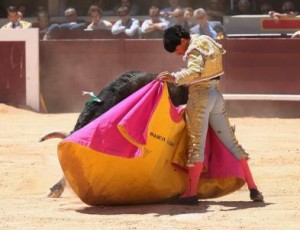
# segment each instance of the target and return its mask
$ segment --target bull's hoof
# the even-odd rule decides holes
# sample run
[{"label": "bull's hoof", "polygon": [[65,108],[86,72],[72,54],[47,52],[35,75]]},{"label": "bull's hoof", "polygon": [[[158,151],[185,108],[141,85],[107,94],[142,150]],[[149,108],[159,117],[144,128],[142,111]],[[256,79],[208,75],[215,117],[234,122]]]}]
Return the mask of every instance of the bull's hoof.
[{"label": "bull's hoof", "polygon": [[264,202],[264,198],[262,194],[259,190],[255,189],[250,189],[250,199],[255,202]]},{"label": "bull's hoof", "polygon": [[62,179],[53,186],[50,189],[50,191],[48,195],[46,196],[49,198],[57,198],[61,197],[62,193],[63,193],[66,186],[66,183],[64,178]]}]

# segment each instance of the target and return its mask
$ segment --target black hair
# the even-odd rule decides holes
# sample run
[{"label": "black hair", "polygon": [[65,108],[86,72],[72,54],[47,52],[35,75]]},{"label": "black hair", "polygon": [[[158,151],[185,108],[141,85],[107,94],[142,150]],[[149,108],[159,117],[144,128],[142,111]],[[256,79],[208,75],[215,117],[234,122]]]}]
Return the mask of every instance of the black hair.
[{"label": "black hair", "polygon": [[189,39],[191,38],[189,32],[185,29],[179,25],[177,25],[167,28],[164,33],[163,40],[164,47],[168,52],[173,53],[176,49],[176,48],[181,42],[181,38]]},{"label": "black hair", "polygon": [[122,16],[129,15],[129,11],[128,7],[124,6],[122,6],[118,8],[117,12],[118,16]]},{"label": "black hair", "polygon": [[10,13],[17,13],[18,11],[17,7],[13,6],[9,6],[7,9],[7,13],[9,14]]},{"label": "black hair", "polygon": [[94,12],[98,12],[101,17],[103,13],[103,12],[101,8],[99,6],[95,5],[91,5],[88,12],[88,15],[91,16],[91,13]]}]

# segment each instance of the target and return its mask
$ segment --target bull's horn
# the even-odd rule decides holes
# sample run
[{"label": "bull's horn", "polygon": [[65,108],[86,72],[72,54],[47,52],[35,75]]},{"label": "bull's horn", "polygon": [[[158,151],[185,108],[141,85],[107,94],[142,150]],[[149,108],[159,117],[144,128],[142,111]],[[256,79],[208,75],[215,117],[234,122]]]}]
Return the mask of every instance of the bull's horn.
[{"label": "bull's horn", "polygon": [[63,139],[68,136],[68,133],[60,131],[53,131],[55,132],[50,132],[46,134],[39,139],[39,142],[42,142],[49,139],[55,138],[59,138]]}]

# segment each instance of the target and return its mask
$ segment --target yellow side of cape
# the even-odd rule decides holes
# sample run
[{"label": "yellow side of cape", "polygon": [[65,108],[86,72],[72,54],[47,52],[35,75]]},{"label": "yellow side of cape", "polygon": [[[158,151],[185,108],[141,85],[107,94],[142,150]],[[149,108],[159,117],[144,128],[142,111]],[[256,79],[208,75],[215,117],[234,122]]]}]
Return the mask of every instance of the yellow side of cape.
[{"label": "yellow side of cape", "polygon": [[[187,177],[187,173],[172,164],[175,163],[185,166],[185,162],[187,147],[187,136],[185,128],[185,123],[183,119],[179,122],[174,122],[169,115],[170,107],[167,88],[165,84],[161,99],[150,121],[147,132],[147,144],[141,147],[142,153],[139,157],[133,158],[125,158],[95,151],[82,145],[65,141],[60,142],[58,148],[58,157],[66,178],[74,191],[82,201],[90,205],[110,205],[152,203],[161,202],[168,199],[183,193],[185,189]],[[216,181],[208,180],[201,181],[199,188],[199,197],[205,198],[222,196],[240,188],[244,183],[243,181],[235,178],[228,178],[230,179]]]}]

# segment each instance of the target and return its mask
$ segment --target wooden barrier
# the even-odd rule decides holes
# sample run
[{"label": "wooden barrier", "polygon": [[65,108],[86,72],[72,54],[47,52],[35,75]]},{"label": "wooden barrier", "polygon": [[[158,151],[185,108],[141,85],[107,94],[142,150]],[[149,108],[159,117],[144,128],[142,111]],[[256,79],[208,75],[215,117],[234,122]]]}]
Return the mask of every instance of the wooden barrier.
[{"label": "wooden barrier", "polygon": [[[178,57],[163,50],[162,40],[121,40],[85,40],[41,41],[40,45],[41,67],[41,89],[49,112],[79,112],[88,98],[81,96],[81,91],[93,91],[97,93],[108,83],[123,72],[131,70],[139,70],[147,72],[157,73],[166,70],[174,71],[186,66],[184,62]],[[228,52],[224,57],[225,76],[222,77],[221,84],[222,91],[227,95],[244,94],[254,95],[259,94],[267,94],[259,101],[251,96],[246,100],[231,99],[227,102],[230,116],[271,116],[300,117],[299,101],[270,100],[268,94],[283,95],[299,95],[300,89],[300,66],[297,62],[300,58],[300,40],[282,39],[227,39],[222,43]]]},{"label": "wooden barrier", "polygon": [[299,63],[300,53],[300,44],[299,40],[287,39],[227,39],[224,45],[227,50],[227,54],[225,55],[224,62],[226,77],[222,84],[224,93],[245,94],[299,94],[300,90],[300,67]]},{"label": "wooden barrier", "polygon": [[55,30],[52,35],[51,33],[51,38],[54,39],[126,39],[131,38],[123,34],[113,35],[110,30],[95,30],[91,31],[75,30]]}]

